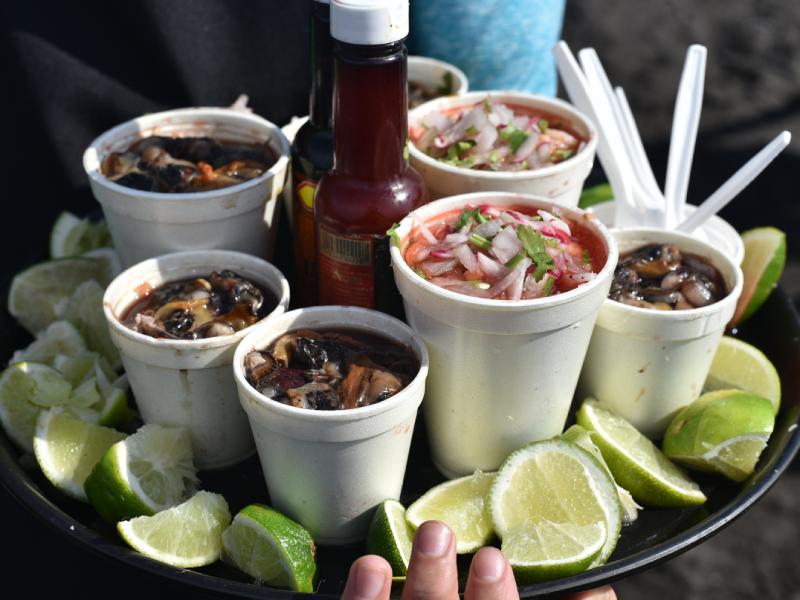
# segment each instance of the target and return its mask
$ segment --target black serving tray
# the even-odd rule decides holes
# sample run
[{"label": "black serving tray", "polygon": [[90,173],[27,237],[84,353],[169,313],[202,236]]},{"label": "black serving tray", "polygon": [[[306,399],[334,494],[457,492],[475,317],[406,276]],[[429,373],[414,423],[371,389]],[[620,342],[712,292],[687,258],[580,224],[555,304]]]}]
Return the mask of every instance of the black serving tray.
[{"label": "black serving tray", "polygon": [[[614,554],[606,565],[572,577],[520,587],[520,596],[529,598],[588,589],[646,569],[681,553],[709,538],[748,510],[774,483],[791,462],[800,447],[800,434],[797,427],[800,409],[800,322],[791,302],[779,287],[758,313],[736,334],[763,350],[776,366],[782,381],[783,397],[774,432],[753,476],[742,484],[732,484],[713,477],[696,474],[696,479],[709,499],[704,506],[687,509],[644,509],[636,522],[624,528]],[[114,528],[101,520],[91,507],[62,495],[41,474],[33,457],[21,453],[0,429],[0,483],[24,506],[53,530],[101,557],[123,563],[185,587],[187,592],[209,596],[249,598],[287,598],[308,596],[256,585],[248,576],[219,562],[204,568],[194,570],[178,569],[152,560],[132,550],[118,537]],[[203,488],[224,494],[233,513],[253,502],[269,502],[257,456],[237,466],[221,471],[200,474]],[[319,582],[315,597],[334,598],[340,596],[350,564],[366,551],[362,545],[333,548],[320,547],[318,552]],[[417,422],[401,500],[406,506],[443,478],[431,464],[422,423]],[[15,349],[23,347],[31,340],[2,306],[0,312],[0,359],[7,360]],[[461,557],[459,568],[463,581],[469,565],[469,557]]]}]

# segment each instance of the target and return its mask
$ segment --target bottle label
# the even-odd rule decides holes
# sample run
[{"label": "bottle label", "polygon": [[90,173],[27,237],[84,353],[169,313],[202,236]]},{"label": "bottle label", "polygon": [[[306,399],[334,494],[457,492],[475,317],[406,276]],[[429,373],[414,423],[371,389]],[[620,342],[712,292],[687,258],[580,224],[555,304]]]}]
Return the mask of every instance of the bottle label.
[{"label": "bottle label", "polygon": [[374,248],[376,235],[355,235],[345,236],[331,231],[324,227],[320,227],[319,247],[319,298],[321,305],[336,304],[375,308],[375,255]]},{"label": "bottle label", "polygon": [[293,291],[294,299],[299,306],[310,306],[316,304],[317,294],[317,276],[314,201],[317,186],[317,182],[306,178],[295,169],[294,176],[295,181],[293,206],[294,212],[294,237],[295,273],[296,285]]}]

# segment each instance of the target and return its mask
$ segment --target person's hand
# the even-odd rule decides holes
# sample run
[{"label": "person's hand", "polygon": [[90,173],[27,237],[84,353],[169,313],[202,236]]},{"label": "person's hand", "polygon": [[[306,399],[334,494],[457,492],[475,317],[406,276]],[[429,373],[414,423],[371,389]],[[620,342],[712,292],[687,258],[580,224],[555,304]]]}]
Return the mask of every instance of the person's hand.
[{"label": "person's hand", "polygon": [[[403,590],[402,600],[458,600],[458,589],[455,536],[445,524],[435,521],[429,521],[421,525],[416,532],[407,576]],[[483,547],[474,555],[470,568],[465,591],[465,600],[518,600],[519,596],[511,567],[498,548]],[[358,558],[351,567],[342,600],[388,600],[391,587],[391,567],[382,557],[371,555]],[[616,596],[611,588],[606,587],[570,596],[568,600],[615,600]]]}]

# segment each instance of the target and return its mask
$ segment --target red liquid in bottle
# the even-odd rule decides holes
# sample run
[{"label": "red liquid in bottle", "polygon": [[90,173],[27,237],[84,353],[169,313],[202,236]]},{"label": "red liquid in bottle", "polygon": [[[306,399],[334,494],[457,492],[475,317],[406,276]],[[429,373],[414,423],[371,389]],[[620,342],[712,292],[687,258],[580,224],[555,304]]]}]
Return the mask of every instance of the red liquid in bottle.
[{"label": "red liquid in bottle", "polygon": [[334,141],[334,168],[319,181],[315,203],[317,230],[319,277],[319,300],[321,304],[343,304],[374,308],[397,315],[402,313],[402,301],[394,283],[390,262],[387,230],[411,211],[430,200],[420,175],[408,165],[405,153],[407,137],[407,51],[402,40],[377,46],[364,46],[335,42],[335,75],[333,113]]}]

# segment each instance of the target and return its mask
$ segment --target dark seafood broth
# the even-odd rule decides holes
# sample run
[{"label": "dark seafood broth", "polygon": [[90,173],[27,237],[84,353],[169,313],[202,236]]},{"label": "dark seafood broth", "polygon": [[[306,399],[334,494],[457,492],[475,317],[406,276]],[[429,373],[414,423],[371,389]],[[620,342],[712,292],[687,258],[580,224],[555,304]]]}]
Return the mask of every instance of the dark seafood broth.
[{"label": "dark seafood broth", "polygon": [[729,293],[721,273],[705,258],[696,254],[681,251],[675,244],[649,244],[622,255],[616,268],[609,295],[611,299],[633,306],[662,310],[679,310],[703,307],[719,301]]},{"label": "dark seafood broth", "polygon": [[255,350],[246,355],[244,363],[246,379],[260,393],[276,401],[299,408],[319,410],[339,410],[363,407],[383,401],[402,390],[413,380],[420,368],[419,360],[412,349],[391,339],[362,329],[338,328],[334,329],[300,329],[284,334],[263,351]]},{"label": "dark seafood broth", "polygon": [[277,295],[268,287],[259,285],[229,270],[223,270],[204,277],[187,278],[169,282],[148,290],[124,312],[119,321],[128,328],[151,337],[190,340],[230,335],[255,323],[273,311],[279,302]]},{"label": "dark seafood broth", "polygon": [[269,170],[279,158],[267,142],[254,144],[219,140],[208,137],[184,137],[150,136],[136,141],[124,151],[111,153],[102,161],[101,171],[108,179],[126,187],[150,192],[183,193],[208,191],[231,186],[257,178]]}]

